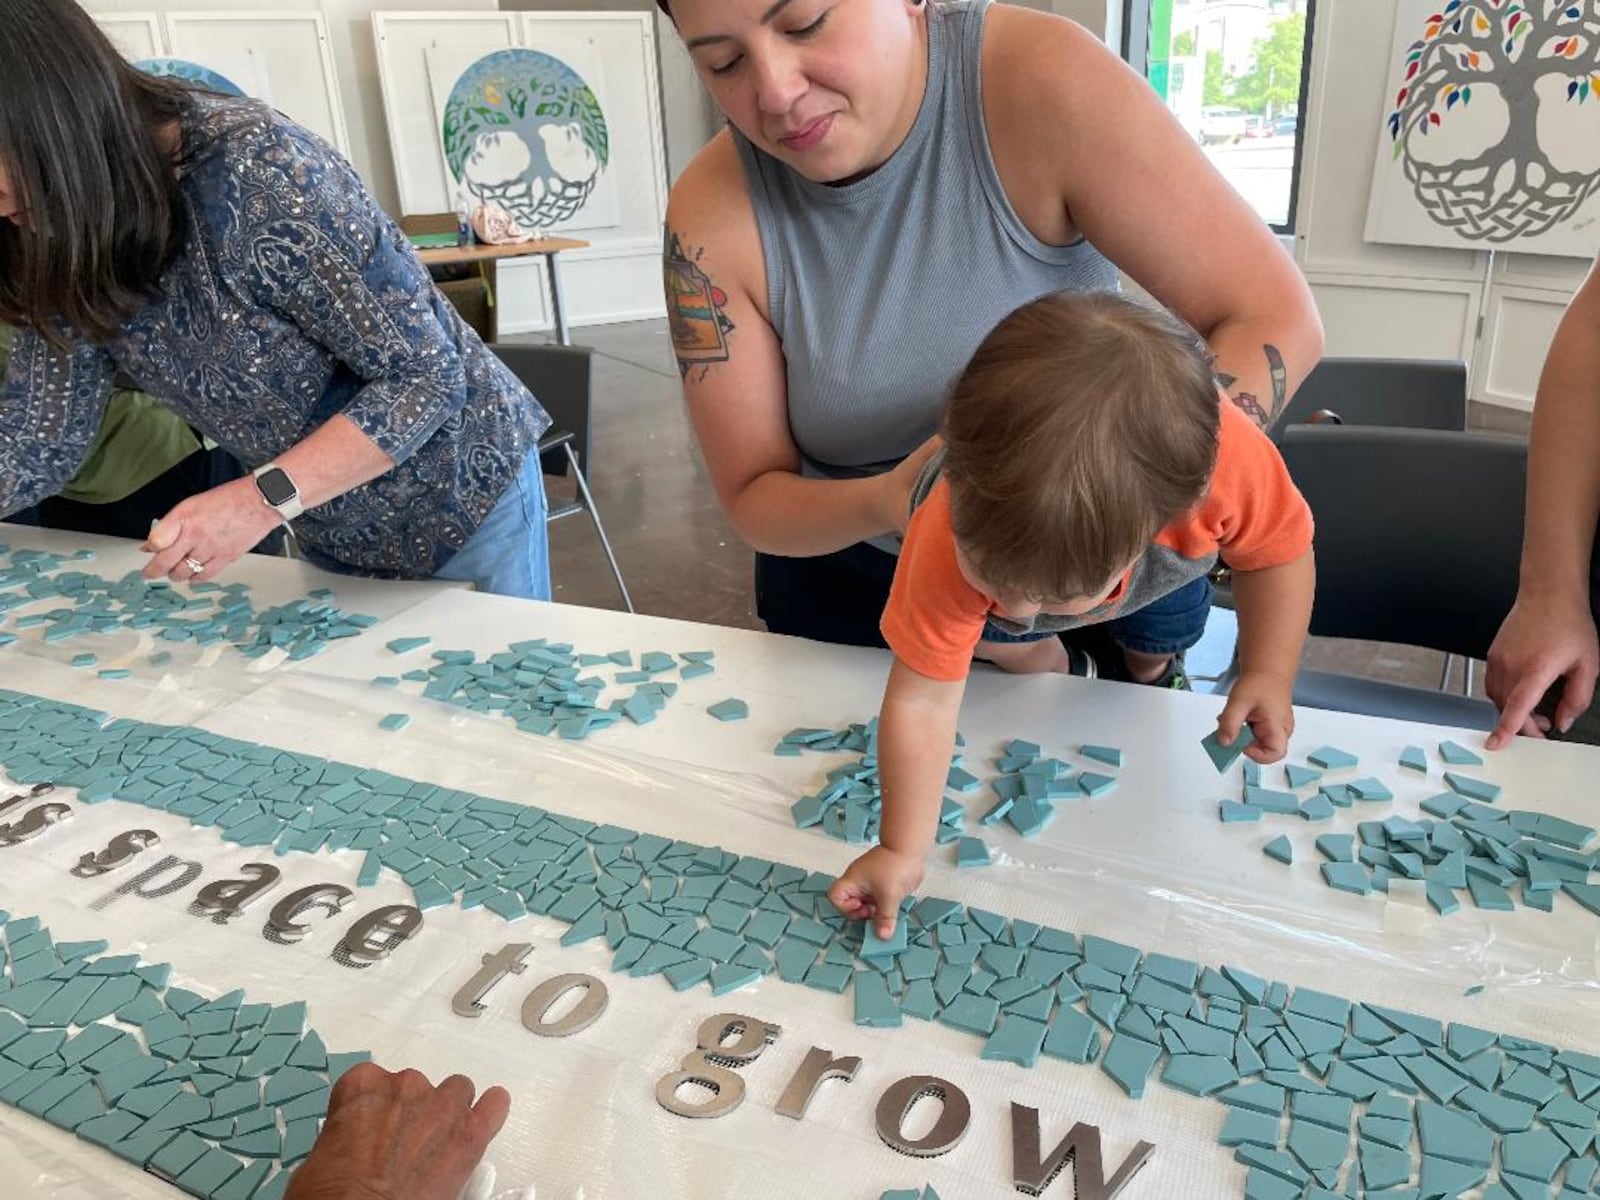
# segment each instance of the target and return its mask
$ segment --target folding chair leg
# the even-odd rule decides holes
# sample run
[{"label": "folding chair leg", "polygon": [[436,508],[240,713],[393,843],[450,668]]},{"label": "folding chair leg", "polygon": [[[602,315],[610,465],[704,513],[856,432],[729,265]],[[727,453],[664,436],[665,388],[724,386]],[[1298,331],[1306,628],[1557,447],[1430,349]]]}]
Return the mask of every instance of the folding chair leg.
[{"label": "folding chair leg", "polygon": [[617,584],[627,611],[631,613],[636,612],[600,517],[587,484],[586,479],[569,442],[564,448],[585,506],[589,513]]},{"label": "folding chair leg", "polygon": [[1239,661],[1237,644],[1229,663],[1221,674],[1212,679],[1196,676],[1192,678],[1211,683],[1210,693],[1217,695],[1225,695],[1237,681],[1239,674]]},{"label": "folding chair leg", "polygon": [[1463,681],[1463,695],[1472,697],[1474,686],[1474,674],[1475,662],[1470,658],[1465,658],[1464,662]]},{"label": "folding chair leg", "polygon": [[1439,685],[1437,691],[1448,691],[1451,673],[1454,665],[1455,658],[1453,654],[1445,654]]}]

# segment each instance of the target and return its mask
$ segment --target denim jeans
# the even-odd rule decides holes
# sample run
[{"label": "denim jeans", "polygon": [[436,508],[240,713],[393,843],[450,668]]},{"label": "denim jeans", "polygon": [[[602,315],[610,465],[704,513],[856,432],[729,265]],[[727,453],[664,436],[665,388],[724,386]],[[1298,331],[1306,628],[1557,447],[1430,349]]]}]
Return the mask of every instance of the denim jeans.
[{"label": "denim jeans", "polygon": [[552,597],[547,532],[547,503],[539,453],[530,449],[522,470],[466,544],[437,571],[435,578],[472,582],[479,591],[529,599],[548,600]]},{"label": "denim jeans", "polygon": [[[1186,650],[1198,642],[1203,635],[1211,606],[1212,588],[1208,577],[1202,576],[1135,611],[1101,623],[1113,642],[1123,649],[1150,655],[1171,655]],[[1059,635],[1042,631],[1018,635],[1008,634],[991,623],[985,626],[984,640],[1005,643],[1029,642]]]}]

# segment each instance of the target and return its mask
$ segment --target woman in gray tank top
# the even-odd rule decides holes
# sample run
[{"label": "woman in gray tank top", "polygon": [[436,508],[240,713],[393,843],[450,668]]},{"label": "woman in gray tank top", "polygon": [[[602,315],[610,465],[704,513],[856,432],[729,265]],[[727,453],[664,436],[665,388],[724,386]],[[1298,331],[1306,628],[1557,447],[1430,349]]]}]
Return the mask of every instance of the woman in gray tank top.
[{"label": "woman in gray tank top", "polygon": [[730,123],[697,156],[671,190],[665,238],[665,280],[671,329],[692,421],[723,506],[757,554],[758,610],[771,630],[854,644],[882,645],[877,628],[913,483],[929,452],[945,391],[984,335],[1007,313],[1049,291],[1116,288],[1120,269],[1207,336],[1235,401],[1266,426],[1321,354],[1321,328],[1307,285],[1266,226],[1214,170],[1150,88],[1084,29],[1060,17],[976,0],[657,0],[674,20],[704,82]]}]

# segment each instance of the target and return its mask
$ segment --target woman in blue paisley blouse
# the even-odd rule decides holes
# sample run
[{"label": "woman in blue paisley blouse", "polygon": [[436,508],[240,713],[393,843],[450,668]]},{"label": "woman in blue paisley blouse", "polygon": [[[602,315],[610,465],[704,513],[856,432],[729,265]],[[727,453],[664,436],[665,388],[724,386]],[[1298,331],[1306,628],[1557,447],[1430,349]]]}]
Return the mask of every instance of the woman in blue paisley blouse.
[{"label": "woman in blue paisley blouse", "polygon": [[549,598],[545,500],[536,445],[549,417],[434,288],[409,243],[334,149],[261,103],[212,95],[133,70],[73,0],[11,0],[6,35],[0,42],[0,320],[20,329],[0,391],[0,516],[27,507],[70,479],[93,440],[113,381],[121,378],[156,396],[252,469],[253,475],[186,499],[151,531],[146,575],[188,582],[211,579],[281,522],[289,521],[308,560],[331,569],[382,577],[466,579],[494,593]]}]

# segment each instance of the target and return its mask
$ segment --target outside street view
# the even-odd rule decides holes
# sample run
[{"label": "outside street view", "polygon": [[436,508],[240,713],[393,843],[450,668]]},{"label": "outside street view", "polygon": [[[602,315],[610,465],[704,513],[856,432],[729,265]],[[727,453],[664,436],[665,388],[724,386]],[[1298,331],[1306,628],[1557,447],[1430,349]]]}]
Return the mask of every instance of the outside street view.
[{"label": "outside street view", "polygon": [[1146,77],[1228,180],[1269,223],[1282,227],[1288,223],[1309,0],[1151,0]]}]

